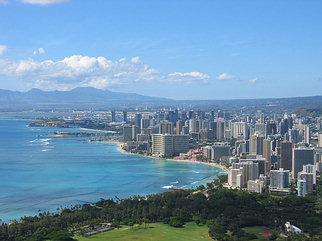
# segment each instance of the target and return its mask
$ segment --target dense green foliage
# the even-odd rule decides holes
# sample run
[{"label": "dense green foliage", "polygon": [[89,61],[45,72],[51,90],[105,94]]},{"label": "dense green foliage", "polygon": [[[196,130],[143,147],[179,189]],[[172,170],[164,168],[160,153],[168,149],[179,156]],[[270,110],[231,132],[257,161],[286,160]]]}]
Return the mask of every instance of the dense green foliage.
[{"label": "dense green foliage", "polygon": [[296,110],[295,113],[296,114],[300,116],[301,116],[308,117],[306,116],[314,117],[318,117],[322,115],[322,108],[300,108]]},{"label": "dense green foliage", "polygon": [[[55,241],[54,236],[64,235],[66,239],[60,240],[69,240],[73,238],[61,230],[75,230],[87,225],[94,225],[100,222],[111,222],[115,224],[124,224],[132,226],[137,223],[148,222],[163,222],[175,227],[181,227],[187,222],[195,220],[196,223],[208,223],[210,236],[219,240],[248,240],[254,238],[251,234],[245,232],[242,228],[252,226],[265,226],[277,231],[283,231],[286,220],[297,226],[312,237],[321,235],[322,223],[322,216],[320,206],[320,190],[316,196],[301,197],[293,196],[248,193],[238,190],[229,190],[222,188],[221,182],[225,181],[226,175],[211,184],[207,185],[209,190],[175,190],[145,197],[137,196],[120,200],[101,200],[94,206],[89,205],[77,206],[71,209],[66,208],[59,214],[44,213],[34,217],[23,217],[20,222],[15,222],[9,225],[3,224],[0,228],[0,240],[44,240],[48,237]],[[208,198],[204,195],[207,191]]]}]

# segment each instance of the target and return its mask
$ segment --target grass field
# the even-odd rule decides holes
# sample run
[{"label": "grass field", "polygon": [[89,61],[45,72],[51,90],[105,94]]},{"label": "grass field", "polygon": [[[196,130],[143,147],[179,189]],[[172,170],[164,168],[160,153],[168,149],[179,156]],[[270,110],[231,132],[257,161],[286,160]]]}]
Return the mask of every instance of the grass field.
[{"label": "grass field", "polygon": [[198,241],[207,240],[212,240],[208,235],[208,229],[207,225],[198,225],[193,222],[189,223],[186,223],[183,228],[175,228],[163,223],[151,223],[147,229],[144,229],[144,225],[137,227],[133,230],[128,227],[122,227],[119,229],[91,236],[92,237],[75,237],[80,241],[92,241],[115,240],[120,240],[124,241],[131,240],[142,240],[146,241],[153,240],[170,240],[181,241],[194,240]]},{"label": "grass field", "polygon": [[243,228],[243,229],[245,232],[257,235],[258,238],[264,239],[267,237],[264,237],[264,236],[260,234],[263,230],[267,230],[269,228],[262,226],[253,226],[255,227],[251,227]]}]

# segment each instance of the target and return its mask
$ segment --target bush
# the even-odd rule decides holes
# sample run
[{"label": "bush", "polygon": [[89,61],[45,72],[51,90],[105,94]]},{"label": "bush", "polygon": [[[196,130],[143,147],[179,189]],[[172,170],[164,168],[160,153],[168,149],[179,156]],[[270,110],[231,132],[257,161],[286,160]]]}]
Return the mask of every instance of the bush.
[{"label": "bush", "polygon": [[171,217],[170,220],[169,225],[173,227],[183,227],[184,223],[179,217]]}]

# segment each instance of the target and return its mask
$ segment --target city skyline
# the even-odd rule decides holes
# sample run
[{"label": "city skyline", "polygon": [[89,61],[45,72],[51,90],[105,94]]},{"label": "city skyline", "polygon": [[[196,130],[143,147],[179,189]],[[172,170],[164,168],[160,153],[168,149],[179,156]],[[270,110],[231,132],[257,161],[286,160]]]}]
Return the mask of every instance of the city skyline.
[{"label": "city skyline", "polygon": [[164,1],[160,2],[142,1],[94,1],[56,0],[23,0],[19,1],[1,0],[0,8],[0,89],[26,91],[32,88],[39,88],[43,90],[68,90],[82,86],[89,86],[101,89],[176,99],[239,99],[292,97],[299,96],[313,96],[322,93],[322,74],[320,68],[322,48],[320,44],[322,38],[322,33],[318,31],[322,20],[319,10],[322,6],[322,2],[280,1],[245,1],[241,4],[237,1],[205,1],[201,4],[193,1]]}]

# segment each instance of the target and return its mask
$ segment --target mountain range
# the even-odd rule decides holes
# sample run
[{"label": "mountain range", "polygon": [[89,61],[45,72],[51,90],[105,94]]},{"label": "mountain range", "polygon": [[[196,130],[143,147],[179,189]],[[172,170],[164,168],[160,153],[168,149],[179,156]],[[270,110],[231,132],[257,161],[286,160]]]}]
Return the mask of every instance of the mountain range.
[{"label": "mountain range", "polygon": [[39,89],[32,89],[27,92],[23,92],[6,90],[0,90],[0,108],[4,108],[8,109],[13,108],[77,108],[85,107],[84,108],[109,106],[120,105],[147,104],[158,102],[165,102],[172,101],[169,99],[145,96],[133,93],[123,93],[97,89],[92,87],[79,87],[69,91],[43,91]]},{"label": "mountain range", "polygon": [[254,99],[224,100],[175,100],[164,98],[146,96],[133,93],[128,93],[114,92],[107,90],[102,90],[91,87],[81,87],[68,91],[45,91],[38,89],[32,89],[26,92],[13,91],[9,90],[0,90],[0,110],[4,111],[13,110],[42,109],[89,109],[132,108],[139,106],[165,106],[194,108],[195,107],[207,109],[211,108],[214,109],[218,108],[225,109],[242,109],[246,107],[249,110],[267,109],[272,110],[293,110],[300,107],[309,108],[321,108],[322,104],[322,96],[299,97]]}]

